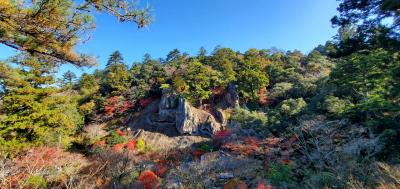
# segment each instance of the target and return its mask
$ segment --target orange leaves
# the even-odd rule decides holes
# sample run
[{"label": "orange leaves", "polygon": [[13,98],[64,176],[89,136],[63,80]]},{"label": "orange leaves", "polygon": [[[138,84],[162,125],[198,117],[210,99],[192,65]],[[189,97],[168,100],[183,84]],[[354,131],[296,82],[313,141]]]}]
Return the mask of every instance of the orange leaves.
[{"label": "orange leaves", "polygon": [[258,92],[258,103],[262,106],[266,105],[267,103],[268,105],[267,93],[266,95],[267,91],[266,87],[261,87]]},{"label": "orange leaves", "polygon": [[157,176],[153,171],[147,170],[141,173],[138,179],[142,185],[143,185],[145,189],[154,189],[158,187],[159,185],[159,181]]},{"label": "orange leaves", "polygon": [[131,151],[135,150],[136,148],[137,141],[135,140],[129,140],[126,144],[127,149]]}]

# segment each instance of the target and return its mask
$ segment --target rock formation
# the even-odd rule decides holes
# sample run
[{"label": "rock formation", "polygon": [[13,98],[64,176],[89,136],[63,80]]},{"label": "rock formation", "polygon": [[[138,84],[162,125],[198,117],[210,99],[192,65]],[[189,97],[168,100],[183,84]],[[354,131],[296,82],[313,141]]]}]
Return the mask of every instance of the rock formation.
[{"label": "rock formation", "polygon": [[203,110],[198,109],[190,105],[190,103],[182,97],[170,91],[164,91],[163,95],[160,100],[154,102],[148,106],[142,116],[132,124],[133,129],[142,129],[162,133],[170,136],[189,135],[209,136],[222,129],[222,124],[215,119],[213,115]]},{"label": "rock formation", "polygon": [[225,107],[230,108],[235,108],[239,107],[239,96],[237,92],[236,86],[234,84],[230,83],[228,86],[226,91],[223,96],[223,100],[222,102]]}]

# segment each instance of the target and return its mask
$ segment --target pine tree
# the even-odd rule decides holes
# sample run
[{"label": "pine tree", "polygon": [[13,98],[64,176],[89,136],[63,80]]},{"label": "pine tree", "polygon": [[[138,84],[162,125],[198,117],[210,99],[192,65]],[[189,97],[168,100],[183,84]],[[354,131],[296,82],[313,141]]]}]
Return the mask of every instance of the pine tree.
[{"label": "pine tree", "polygon": [[108,68],[113,65],[120,64],[124,64],[124,60],[121,53],[118,51],[116,51],[112,53],[109,58],[107,62],[106,67]]},{"label": "pine tree", "polygon": [[0,112],[4,113],[6,117],[0,120],[0,145],[1,150],[10,151],[15,151],[24,146],[36,145],[40,144],[68,146],[73,139],[72,137],[75,133],[83,120],[77,110],[77,104],[69,95],[65,95],[52,85],[55,83],[53,75],[55,69],[51,63],[44,62],[36,57],[26,56],[19,56],[12,61],[20,67],[14,68],[4,63],[0,66],[2,72],[1,77],[5,88],[4,96],[2,101],[3,105],[0,108]]},{"label": "pine tree", "polygon": [[69,70],[63,74],[61,79],[60,83],[62,87],[68,89],[72,89],[76,81],[76,74]]}]

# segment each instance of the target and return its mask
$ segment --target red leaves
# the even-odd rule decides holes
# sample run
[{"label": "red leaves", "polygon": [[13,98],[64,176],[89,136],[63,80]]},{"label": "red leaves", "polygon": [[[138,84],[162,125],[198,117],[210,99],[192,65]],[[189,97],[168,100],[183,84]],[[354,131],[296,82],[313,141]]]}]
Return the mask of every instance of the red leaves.
[{"label": "red leaves", "polygon": [[120,130],[116,130],[116,133],[121,136],[126,136],[126,133]]},{"label": "red leaves", "polygon": [[154,97],[151,97],[147,98],[143,99],[143,98],[139,100],[139,104],[141,107],[145,107],[149,105],[151,103],[157,98]]},{"label": "red leaves", "polygon": [[146,189],[154,189],[158,187],[159,185],[159,183],[157,175],[153,172],[149,170],[146,170],[141,173],[138,180],[139,180],[144,187]]},{"label": "red leaves", "polygon": [[225,143],[226,143],[228,137],[229,138],[232,134],[233,133],[229,130],[223,130],[216,132],[216,133],[213,138],[213,142],[215,147],[219,148],[220,147]]},{"label": "red leaves", "polygon": [[232,134],[233,133],[229,130],[223,130],[216,132],[216,134],[214,136],[214,138],[226,138],[231,136]]},{"label": "red leaves", "polygon": [[137,141],[135,140],[129,140],[126,144],[127,149],[131,151],[135,150],[136,149],[136,145]]},{"label": "red leaves", "polygon": [[130,102],[126,100],[125,100],[123,96],[114,96],[107,99],[106,104],[104,108],[105,113],[110,116],[114,116],[116,114],[121,114],[133,107],[133,104]]},{"label": "red leaves", "polygon": [[197,158],[199,158],[204,154],[206,153],[202,150],[194,150],[193,152],[193,156]]},{"label": "red leaves", "polygon": [[168,168],[166,164],[158,163],[156,166],[156,171],[155,169],[156,174],[160,177],[164,177],[166,172],[168,171]]},{"label": "red leaves", "polygon": [[282,162],[282,164],[289,165],[291,162],[292,161],[288,159],[284,159],[280,162]]},{"label": "red leaves", "polygon": [[272,189],[272,186],[268,184],[259,183],[257,187],[257,189]]}]

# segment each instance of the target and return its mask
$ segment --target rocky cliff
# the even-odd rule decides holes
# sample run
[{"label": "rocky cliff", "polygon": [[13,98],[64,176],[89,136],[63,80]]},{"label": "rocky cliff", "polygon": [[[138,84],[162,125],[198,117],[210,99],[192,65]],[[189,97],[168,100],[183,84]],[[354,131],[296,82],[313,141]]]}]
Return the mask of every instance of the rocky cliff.
[{"label": "rocky cliff", "polygon": [[154,102],[147,107],[145,111],[131,126],[134,129],[141,129],[165,134],[169,136],[192,135],[205,136],[209,136],[222,129],[222,124],[217,121],[212,114],[194,107],[182,97],[170,91],[164,91],[163,95],[160,100]]}]

